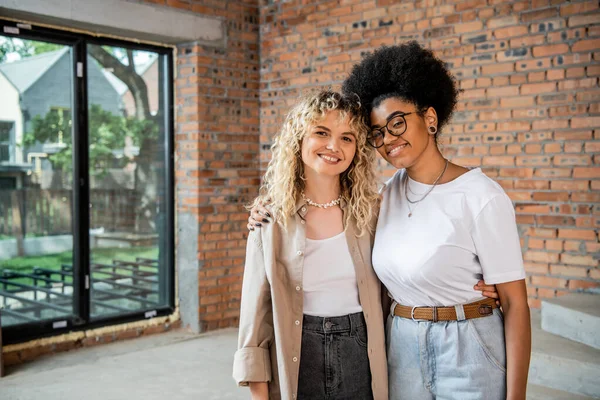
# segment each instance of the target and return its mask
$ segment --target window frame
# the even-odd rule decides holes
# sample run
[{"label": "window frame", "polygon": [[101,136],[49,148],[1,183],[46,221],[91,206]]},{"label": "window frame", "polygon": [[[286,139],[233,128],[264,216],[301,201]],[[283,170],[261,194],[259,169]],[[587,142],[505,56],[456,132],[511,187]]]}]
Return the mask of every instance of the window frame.
[{"label": "window frame", "polygon": [[[174,47],[140,43],[134,39],[131,41],[87,34],[14,21],[0,18],[0,34],[7,37],[41,41],[70,46],[73,54],[71,69],[73,78],[72,97],[72,129],[73,137],[73,182],[79,182],[73,189],[73,314],[68,318],[59,318],[7,326],[2,329],[4,345],[20,343],[36,339],[68,333],[169,315],[175,311],[175,285],[174,166]],[[163,210],[166,230],[165,247],[160,259],[166,265],[160,278],[165,280],[166,289],[164,295],[165,305],[149,312],[145,310],[103,318],[90,318],[90,289],[85,287],[91,280],[90,272],[89,215],[89,193],[88,116],[88,89],[86,73],[78,77],[78,68],[87,71],[87,44],[104,45],[158,53],[165,77],[162,88],[163,96],[159,99],[164,110],[163,122],[165,127],[164,149],[163,153],[166,169],[164,176],[165,201]]]}]

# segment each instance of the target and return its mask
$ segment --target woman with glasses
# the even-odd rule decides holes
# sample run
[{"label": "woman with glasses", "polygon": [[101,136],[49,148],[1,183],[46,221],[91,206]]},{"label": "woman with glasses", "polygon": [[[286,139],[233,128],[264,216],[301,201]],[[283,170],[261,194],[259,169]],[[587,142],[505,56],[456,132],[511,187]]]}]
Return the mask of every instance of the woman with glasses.
[{"label": "woman with glasses", "polygon": [[[375,271],[393,299],[387,330],[387,350],[390,399],[525,399],[530,352],[530,320],[521,250],[512,203],[501,187],[477,168],[470,170],[450,162],[443,155],[438,146],[439,133],[449,121],[457,102],[458,92],[455,81],[442,61],[414,41],[403,45],[379,49],[356,65],[343,85],[343,92],[357,94],[370,121],[369,144],[377,149],[381,156],[398,170],[384,187],[373,252],[373,263]],[[473,290],[473,284],[482,276],[488,284],[496,284],[504,315],[496,308],[496,304]]]},{"label": "woman with glasses", "polygon": [[[399,46],[384,47],[363,59],[353,70],[342,86],[345,93],[358,95],[370,126],[368,143],[377,149],[381,156],[399,170],[384,186],[372,257],[374,269],[393,300],[387,324],[387,351],[390,399],[525,399],[531,345],[529,313],[520,245],[512,203],[499,185],[489,178],[478,168],[469,170],[446,160],[438,147],[438,136],[449,121],[457,102],[458,92],[455,81],[441,60],[414,41]],[[482,298],[476,283],[481,277],[489,284],[496,284],[504,315],[498,309],[494,301]],[[265,211],[258,206],[250,218],[249,229],[265,221],[259,213]],[[483,292],[486,296],[495,297],[494,293]]]}]

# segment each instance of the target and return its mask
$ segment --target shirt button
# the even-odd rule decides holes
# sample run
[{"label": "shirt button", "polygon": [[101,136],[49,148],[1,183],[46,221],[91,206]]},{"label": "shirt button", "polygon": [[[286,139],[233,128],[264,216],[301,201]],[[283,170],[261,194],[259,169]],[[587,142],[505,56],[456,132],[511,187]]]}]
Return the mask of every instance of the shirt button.
[{"label": "shirt button", "polygon": [[296,291],[300,291],[301,289],[301,287],[299,286],[297,286],[295,287]]},{"label": "shirt button", "polygon": [[299,319],[298,321],[297,319],[295,322],[295,325],[299,325],[300,323]]},{"label": "shirt button", "polygon": [[297,255],[300,256],[304,255],[303,254],[303,252],[301,251],[297,251]]},{"label": "shirt button", "polygon": [[302,207],[301,211],[304,212],[306,212],[307,208],[306,210],[306,207]]},{"label": "shirt button", "polygon": [[298,361],[297,357],[293,357],[293,362],[297,362]]},{"label": "shirt button", "polygon": [[306,223],[305,220],[301,220],[301,224],[305,224]]}]

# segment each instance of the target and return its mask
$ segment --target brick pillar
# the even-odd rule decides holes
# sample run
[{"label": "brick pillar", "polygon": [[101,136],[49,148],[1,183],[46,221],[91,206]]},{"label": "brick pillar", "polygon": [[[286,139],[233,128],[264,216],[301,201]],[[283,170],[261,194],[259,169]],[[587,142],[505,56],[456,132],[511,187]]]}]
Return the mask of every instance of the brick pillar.
[{"label": "brick pillar", "polygon": [[247,231],[245,225],[247,213],[243,206],[257,195],[259,183],[259,54],[258,1],[191,0],[187,1],[152,0],[155,3],[205,15],[223,17],[226,28],[226,40],[221,43],[191,43],[178,46],[177,55],[175,148],[176,158],[177,268],[180,309],[183,325],[197,332],[226,327],[237,326]]}]

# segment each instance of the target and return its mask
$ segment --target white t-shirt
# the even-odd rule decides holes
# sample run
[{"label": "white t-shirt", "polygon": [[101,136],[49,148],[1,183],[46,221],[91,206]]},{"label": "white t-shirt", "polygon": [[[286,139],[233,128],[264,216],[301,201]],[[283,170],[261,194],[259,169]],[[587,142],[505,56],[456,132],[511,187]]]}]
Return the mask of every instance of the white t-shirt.
[{"label": "white t-shirt", "polygon": [[335,236],[321,240],[314,240],[306,238],[305,254],[303,272],[303,291],[304,295],[303,312],[308,315],[324,317],[340,316],[363,311],[360,302],[354,266],[347,243],[345,231]]},{"label": "white t-shirt", "polygon": [[[408,218],[409,210],[403,186],[405,170],[399,170],[387,183],[383,191],[383,199],[378,221],[373,252],[373,265],[378,276],[395,300],[404,305],[417,306],[449,306],[468,303],[482,298],[481,293],[472,288],[482,276],[489,285],[525,279],[522,256],[512,203],[501,187],[478,168],[471,170],[446,184],[438,184],[424,200],[417,204],[411,204],[412,216]],[[413,201],[421,198],[431,187],[408,178],[409,198]]]}]

